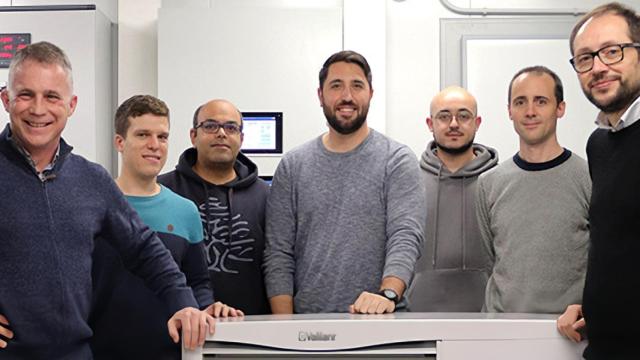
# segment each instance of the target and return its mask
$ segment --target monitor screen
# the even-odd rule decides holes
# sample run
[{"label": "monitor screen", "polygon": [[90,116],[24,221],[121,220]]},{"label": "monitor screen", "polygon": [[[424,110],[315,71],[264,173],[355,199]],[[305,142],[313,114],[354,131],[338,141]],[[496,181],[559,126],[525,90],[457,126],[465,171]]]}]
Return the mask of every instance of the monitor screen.
[{"label": "monitor screen", "polygon": [[241,149],[244,154],[282,154],[282,112],[242,112],[244,140]]}]

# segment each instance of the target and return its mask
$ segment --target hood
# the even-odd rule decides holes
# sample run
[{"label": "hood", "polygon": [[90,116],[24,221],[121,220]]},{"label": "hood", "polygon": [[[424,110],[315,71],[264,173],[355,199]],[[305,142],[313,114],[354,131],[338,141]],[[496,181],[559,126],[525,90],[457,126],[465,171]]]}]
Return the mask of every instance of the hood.
[{"label": "hood", "polygon": [[420,161],[421,168],[430,173],[438,175],[442,178],[460,178],[476,176],[498,164],[498,155],[496,149],[479,144],[474,143],[472,147],[476,157],[456,172],[452,174],[450,171],[443,166],[441,160],[437,157],[435,141],[431,141],[422,155]]},{"label": "hood", "polygon": [[[237,157],[234,165],[234,169],[238,177],[231,182],[220,186],[236,189],[242,189],[251,186],[258,178],[258,168],[250,159],[240,152]],[[189,148],[182,153],[176,167],[176,171],[199,182],[207,182],[192,170],[194,165],[195,165],[197,157],[197,150],[194,148]]]}]

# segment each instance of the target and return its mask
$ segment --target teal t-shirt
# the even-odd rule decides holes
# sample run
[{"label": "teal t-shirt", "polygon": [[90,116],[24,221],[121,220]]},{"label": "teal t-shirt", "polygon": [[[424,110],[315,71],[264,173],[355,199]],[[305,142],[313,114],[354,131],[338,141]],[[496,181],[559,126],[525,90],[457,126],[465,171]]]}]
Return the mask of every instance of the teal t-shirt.
[{"label": "teal t-shirt", "polygon": [[160,185],[161,189],[158,194],[151,196],[125,196],[132,207],[136,210],[143,222],[149,226],[154,231],[158,233],[167,233],[182,237],[192,244],[197,243],[203,240],[203,228],[198,210],[194,203],[178,195],[164,186]]}]

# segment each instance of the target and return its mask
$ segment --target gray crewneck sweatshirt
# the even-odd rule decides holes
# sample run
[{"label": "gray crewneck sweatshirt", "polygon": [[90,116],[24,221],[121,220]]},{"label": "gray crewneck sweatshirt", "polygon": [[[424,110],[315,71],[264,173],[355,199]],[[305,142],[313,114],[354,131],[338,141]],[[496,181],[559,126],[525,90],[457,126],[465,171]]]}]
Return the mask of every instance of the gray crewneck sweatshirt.
[{"label": "gray crewneck sweatshirt", "polygon": [[586,161],[566,150],[560,157],[545,163],[527,163],[516,155],[492,170],[481,175],[478,182],[477,214],[483,241],[493,261],[493,269],[487,284],[484,311],[494,312],[562,313],[569,304],[581,303],[586,270],[589,241],[589,226],[588,215],[591,185]]},{"label": "gray crewneck sweatshirt", "polygon": [[295,313],[346,312],[362,291],[377,292],[383,277],[396,276],[409,285],[413,275],[415,263],[420,254],[423,238],[422,232],[425,203],[424,191],[420,185],[418,164],[415,155],[406,147],[371,129],[365,141],[353,150],[346,153],[334,153],[327,150],[319,137],[287,153],[281,161],[275,174],[267,206],[266,227],[267,242],[265,252],[265,279],[268,297],[279,295],[293,295]]}]

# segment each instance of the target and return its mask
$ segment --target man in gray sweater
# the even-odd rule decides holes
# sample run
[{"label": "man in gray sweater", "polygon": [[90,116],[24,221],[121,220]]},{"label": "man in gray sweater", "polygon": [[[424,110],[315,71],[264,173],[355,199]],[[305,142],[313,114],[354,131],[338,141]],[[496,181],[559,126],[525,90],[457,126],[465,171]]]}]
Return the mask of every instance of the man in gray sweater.
[{"label": "man in gray sweater", "polygon": [[411,150],[368,127],[366,121],[369,103],[373,93],[370,67],[364,57],[352,51],[341,51],[329,57],[320,70],[318,96],[329,126],[327,133],[287,153],[281,161],[276,171],[267,205],[266,225],[265,278],[267,292],[273,313],[316,313],[327,312],[384,313],[393,312],[412,279],[415,263],[420,254],[423,239],[422,224],[425,211],[424,191],[420,185],[418,164]]},{"label": "man in gray sweater", "polygon": [[430,106],[430,115],[426,121],[434,139],[429,143],[420,160],[422,183],[428,195],[424,246],[421,259],[417,262],[415,279],[407,293],[410,311],[423,312],[480,312],[484,302],[484,292],[488,276],[487,270],[489,259],[480,237],[475,210],[475,203],[477,179],[481,174],[497,165],[498,157],[496,150],[474,142],[475,135],[481,123],[475,98],[463,88],[452,86],[443,90],[432,99]]},{"label": "man in gray sweater", "polygon": [[569,305],[580,302],[585,278],[589,237],[588,215],[591,186],[586,161],[559,145],[556,134],[556,121],[564,115],[565,108],[561,80],[550,70],[540,65],[520,70],[512,79],[509,90],[509,115],[519,136],[519,152],[496,168],[482,175],[478,181],[477,212],[483,241],[493,261],[493,269],[486,288],[484,311],[493,312],[560,313]]}]

